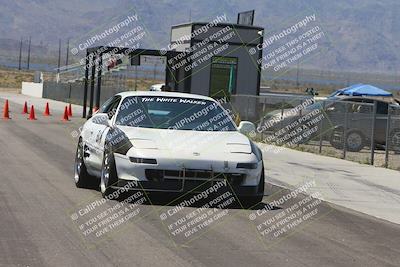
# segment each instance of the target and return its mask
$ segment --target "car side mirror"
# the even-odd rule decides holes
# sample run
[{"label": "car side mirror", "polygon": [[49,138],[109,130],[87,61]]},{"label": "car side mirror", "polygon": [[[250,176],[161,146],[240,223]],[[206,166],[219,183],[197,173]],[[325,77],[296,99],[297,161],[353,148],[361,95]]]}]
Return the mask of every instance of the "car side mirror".
[{"label": "car side mirror", "polygon": [[248,121],[241,121],[239,124],[238,128],[239,132],[245,135],[249,135],[251,132],[255,132],[256,128],[254,124],[252,122]]},{"label": "car side mirror", "polygon": [[106,126],[109,127],[110,127],[109,120],[109,118],[107,114],[103,113],[99,113],[94,115],[93,114],[92,121],[93,123]]}]

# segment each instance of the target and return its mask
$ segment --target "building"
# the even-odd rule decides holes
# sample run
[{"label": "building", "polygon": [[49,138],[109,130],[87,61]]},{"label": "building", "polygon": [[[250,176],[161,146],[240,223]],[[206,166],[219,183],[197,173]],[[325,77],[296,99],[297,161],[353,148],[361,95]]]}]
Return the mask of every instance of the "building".
[{"label": "building", "polygon": [[[193,22],[172,26],[170,44],[165,48],[157,50],[151,49],[134,49],[118,47],[107,47],[103,46],[87,48],[86,64],[85,73],[85,82],[83,98],[83,116],[86,116],[86,105],[88,97],[88,90],[90,86],[89,107],[89,114],[91,114],[95,99],[95,107],[100,107],[101,79],[102,64],[102,58],[105,53],[129,55],[131,65],[140,65],[143,56],[165,57],[165,83],[164,90],[206,95],[216,98],[229,97],[236,94],[247,95],[259,95],[261,70],[262,49],[258,49],[263,44],[263,27],[252,26],[254,11],[251,11],[241,18],[238,14],[238,24],[214,22]],[[96,92],[96,99],[93,98]]]},{"label": "building", "polygon": [[167,67],[171,74],[165,84],[177,91],[219,97],[223,95],[239,94],[252,95],[259,95],[260,81],[260,63],[262,56],[262,49],[257,49],[257,45],[261,45],[263,41],[263,28],[259,27],[238,24],[220,23],[211,26],[207,23],[194,22],[173,26],[171,30],[171,49],[180,53],[170,59]]}]

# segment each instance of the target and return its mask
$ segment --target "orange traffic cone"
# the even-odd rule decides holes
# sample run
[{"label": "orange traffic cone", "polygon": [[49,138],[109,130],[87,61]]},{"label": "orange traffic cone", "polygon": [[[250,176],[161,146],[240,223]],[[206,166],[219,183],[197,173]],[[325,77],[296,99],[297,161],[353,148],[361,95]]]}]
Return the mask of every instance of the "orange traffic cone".
[{"label": "orange traffic cone", "polygon": [[31,105],[30,114],[28,120],[36,120],[34,108],[34,105]]},{"label": "orange traffic cone", "polygon": [[71,104],[69,104],[68,111],[68,116],[71,117],[72,117],[72,108]]},{"label": "orange traffic cone", "polygon": [[28,109],[27,102],[25,101],[23,109],[22,114],[28,114]]},{"label": "orange traffic cone", "polygon": [[6,120],[11,119],[9,113],[9,105],[8,100],[6,100],[3,112],[3,119]]},{"label": "orange traffic cone", "polygon": [[51,116],[49,108],[49,104],[47,101],[46,105],[45,110],[43,114],[45,116]]},{"label": "orange traffic cone", "polygon": [[68,109],[66,105],[65,108],[63,116],[62,121],[69,121],[68,114]]}]

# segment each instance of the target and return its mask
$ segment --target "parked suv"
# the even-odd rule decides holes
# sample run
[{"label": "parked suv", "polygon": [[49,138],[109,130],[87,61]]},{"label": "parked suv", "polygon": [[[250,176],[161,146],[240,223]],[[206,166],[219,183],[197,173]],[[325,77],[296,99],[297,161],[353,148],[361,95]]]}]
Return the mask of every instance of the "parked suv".
[{"label": "parked suv", "polygon": [[[265,132],[278,135],[284,132],[288,138],[281,138],[289,142],[296,139],[298,135],[303,135],[300,139],[299,143],[304,143],[322,134],[324,139],[329,141],[334,148],[342,149],[345,143],[347,151],[357,152],[371,144],[372,130],[374,118],[376,118],[374,134],[375,146],[386,146],[386,132],[388,121],[388,110],[390,114],[389,150],[400,151],[400,106],[399,102],[393,99],[385,98],[379,98],[344,96],[340,96],[317,102],[299,110],[287,109],[272,111],[259,122],[259,129],[262,129],[263,125],[267,125]],[[374,116],[374,101],[377,101],[376,116]],[[318,118],[323,118],[315,124],[311,123]],[[304,136],[306,132],[311,132],[313,133],[305,137]],[[345,128],[347,129],[346,134],[343,133]]]},{"label": "parked suv", "polygon": [[[324,108],[327,120],[324,122],[329,122],[333,126],[331,131],[329,131],[329,140],[332,146],[336,148],[342,149],[344,144],[346,144],[346,150],[356,152],[371,144],[373,123],[375,117],[374,141],[377,146],[386,146],[386,135],[388,123],[388,110],[390,114],[390,120],[389,145],[391,150],[400,151],[400,106],[398,102],[392,99],[359,97],[341,97],[335,99]],[[375,100],[377,103],[376,114],[373,113]],[[344,130],[347,127],[346,135],[344,137]]]}]

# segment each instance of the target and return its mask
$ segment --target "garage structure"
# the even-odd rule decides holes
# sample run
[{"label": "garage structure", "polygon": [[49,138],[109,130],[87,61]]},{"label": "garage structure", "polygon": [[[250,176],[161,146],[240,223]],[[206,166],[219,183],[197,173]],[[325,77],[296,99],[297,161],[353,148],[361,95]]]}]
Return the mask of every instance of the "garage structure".
[{"label": "garage structure", "polygon": [[[170,45],[165,49],[156,50],[152,49],[135,49],[119,47],[110,47],[100,46],[87,49],[86,58],[83,103],[83,117],[86,117],[86,109],[89,95],[89,115],[92,114],[93,107],[100,107],[101,80],[103,64],[102,59],[104,54],[110,53],[129,57],[131,65],[140,65],[142,56],[165,57],[165,85],[164,90],[205,95],[215,98],[229,97],[236,94],[247,95],[259,95],[261,70],[262,49],[257,49],[263,44],[263,28],[250,25],[223,23],[212,24],[203,22],[193,22],[172,26]],[[90,87],[90,95],[88,91]]]},{"label": "garage structure", "polygon": [[[205,32],[201,32],[202,28],[206,27],[207,23],[200,23],[189,23],[173,26],[171,32],[171,45],[177,51],[183,53],[187,50],[186,57],[193,60],[187,60],[188,64],[194,64],[191,68],[186,65],[180,68],[174,76],[178,78],[175,84],[172,82],[171,86],[177,91],[219,97],[222,95],[241,94],[250,95],[259,95],[261,68],[260,63],[262,56],[262,49],[256,49],[256,47],[262,45],[263,39],[263,28],[259,27],[238,24],[220,23],[210,28]],[[198,52],[206,50],[203,48],[211,44],[213,48],[209,49],[204,53]],[[249,50],[252,49],[256,52],[252,56]],[[202,54],[198,57],[192,57],[197,53]],[[184,37],[190,36],[189,40]]]}]

